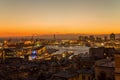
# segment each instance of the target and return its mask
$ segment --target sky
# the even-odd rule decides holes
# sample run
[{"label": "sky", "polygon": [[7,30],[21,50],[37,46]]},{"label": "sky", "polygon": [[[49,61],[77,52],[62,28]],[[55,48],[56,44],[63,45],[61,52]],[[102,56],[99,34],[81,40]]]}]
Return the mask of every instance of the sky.
[{"label": "sky", "polygon": [[93,34],[120,33],[120,0],[0,0],[0,36],[23,36],[36,34],[37,35],[56,34],[79,34],[77,33],[86,34]]}]

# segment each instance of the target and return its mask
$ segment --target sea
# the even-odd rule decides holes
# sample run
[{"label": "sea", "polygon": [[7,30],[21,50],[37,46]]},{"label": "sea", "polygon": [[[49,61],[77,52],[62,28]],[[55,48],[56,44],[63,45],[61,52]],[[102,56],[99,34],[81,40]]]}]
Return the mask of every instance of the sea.
[{"label": "sea", "polygon": [[78,54],[84,57],[89,55],[89,48],[91,47],[81,46],[69,46],[67,47],[55,45],[47,45],[46,48],[58,49],[59,50],[53,53],[54,54],[61,54],[65,52],[71,52],[75,54],[73,55],[78,55]]}]

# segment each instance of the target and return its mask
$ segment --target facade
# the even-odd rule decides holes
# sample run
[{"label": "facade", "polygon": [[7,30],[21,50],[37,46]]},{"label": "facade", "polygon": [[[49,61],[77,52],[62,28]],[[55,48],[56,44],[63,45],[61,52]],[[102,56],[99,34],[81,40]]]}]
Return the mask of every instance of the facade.
[{"label": "facade", "polygon": [[94,78],[94,74],[93,70],[85,69],[80,69],[82,70],[78,70],[73,72],[68,71],[64,71],[54,74],[54,77],[53,75],[52,80],[93,80]]},{"label": "facade", "polygon": [[37,55],[41,54],[46,51],[46,47],[45,46],[41,46],[39,47],[33,48],[32,52],[33,51],[35,51],[39,54]]},{"label": "facade", "polygon": [[104,48],[102,47],[98,48],[91,48],[89,49],[89,53],[90,57],[97,58],[102,59],[100,58],[104,58]]},{"label": "facade", "polygon": [[90,41],[95,41],[95,37],[92,35],[90,35],[89,38]]},{"label": "facade", "polygon": [[96,59],[101,59],[113,56],[114,52],[115,52],[114,48],[108,48],[100,47],[98,48],[91,48],[89,49],[89,53],[90,57],[92,57]]},{"label": "facade", "polygon": [[98,80],[114,80],[115,79],[114,76],[114,69],[115,65],[114,67],[114,62],[112,58],[108,58],[110,59],[103,59],[96,61],[95,66],[95,79]]},{"label": "facade", "polygon": [[108,37],[106,35],[104,38],[104,41],[108,41]]},{"label": "facade", "polygon": [[120,53],[115,53],[114,57],[115,55],[115,80],[120,80]]},{"label": "facade", "polygon": [[80,69],[82,70],[78,70],[77,72],[79,75],[79,80],[93,80],[94,78],[94,71],[91,69]]},{"label": "facade", "polygon": [[110,40],[115,40],[115,34],[113,33],[111,34],[110,35]]}]

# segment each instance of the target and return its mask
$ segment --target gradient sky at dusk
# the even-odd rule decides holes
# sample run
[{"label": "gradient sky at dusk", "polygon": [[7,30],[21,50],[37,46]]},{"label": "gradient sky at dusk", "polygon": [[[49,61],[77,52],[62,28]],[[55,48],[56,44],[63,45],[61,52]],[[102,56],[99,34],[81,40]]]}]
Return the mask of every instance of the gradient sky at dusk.
[{"label": "gradient sky at dusk", "polygon": [[112,32],[116,33],[120,33],[120,0],[0,0],[0,36],[20,36],[36,34],[62,34],[73,33],[98,34],[110,33]]}]

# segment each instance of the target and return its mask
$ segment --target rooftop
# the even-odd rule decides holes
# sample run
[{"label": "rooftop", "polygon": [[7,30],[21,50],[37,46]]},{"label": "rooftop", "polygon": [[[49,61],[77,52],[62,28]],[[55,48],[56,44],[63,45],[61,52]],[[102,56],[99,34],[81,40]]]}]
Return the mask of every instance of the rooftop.
[{"label": "rooftop", "polygon": [[115,62],[111,59],[113,58],[107,58],[109,59],[104,59],[96,61],[95,65],[101,67],[115,67]]},{"label": "rooftop", "polygon": [[70,78],[78,75],[78,74],[74,72],[63,71],[55,74],[54,75],[55,77],[59,77],[66,78]]}]

